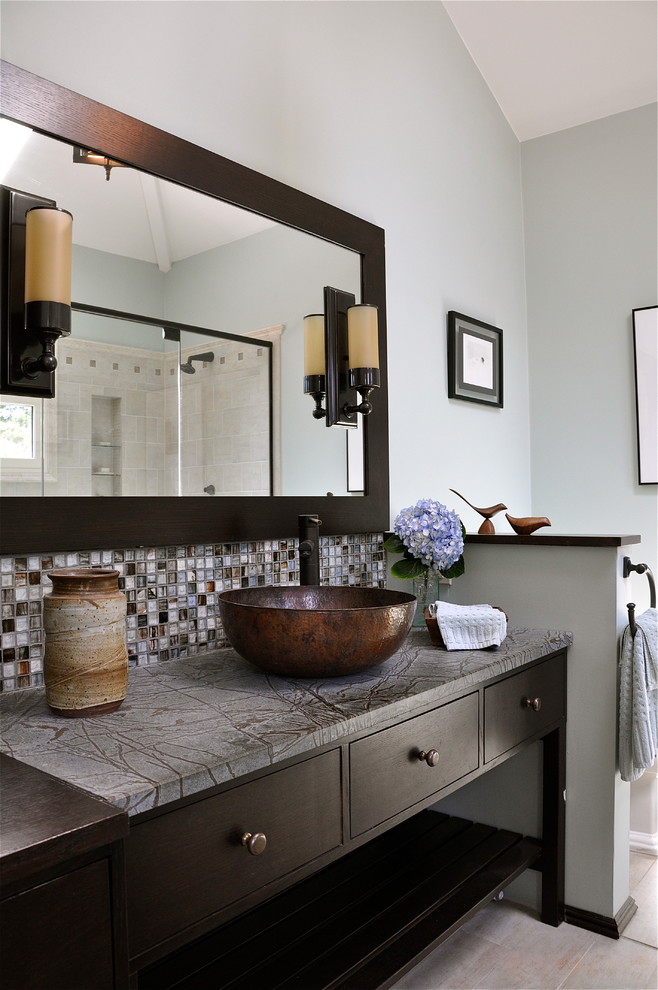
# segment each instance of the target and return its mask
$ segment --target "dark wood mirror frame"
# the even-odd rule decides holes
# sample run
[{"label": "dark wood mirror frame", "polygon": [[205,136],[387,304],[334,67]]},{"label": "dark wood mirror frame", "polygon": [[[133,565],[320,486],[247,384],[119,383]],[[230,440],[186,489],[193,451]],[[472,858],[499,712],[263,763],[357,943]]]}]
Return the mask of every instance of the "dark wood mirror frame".
[{"label": "dark wood mirror frame", "polygon": [[247,209],[361,254],[362,300],[378,305],[382,387],[374,397],[374,412],[364,420],[364,455],[365,495],[353,497],[276,496],[272,497],[10,497],[3,499],[0,541],[0,553],[14,554],[109,548],[246,541],[297,535],[297,515],[316,511],[322,520],[322,535],[384,531],[389,527],[388,412],[386,381],[386,316],[384,230],[280,182],[2,61],[0,67],[3,115],[48,136],[101,152],[133,167]]}]

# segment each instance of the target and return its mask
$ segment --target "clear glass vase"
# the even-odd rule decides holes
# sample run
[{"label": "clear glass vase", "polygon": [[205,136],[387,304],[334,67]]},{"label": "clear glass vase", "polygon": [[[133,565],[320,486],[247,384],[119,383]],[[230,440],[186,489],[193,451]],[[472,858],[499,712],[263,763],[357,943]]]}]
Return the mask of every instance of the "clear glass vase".
[{"label": "clear glass vase", "polygon": [[413,622],[413,627],[425,627],[425,621],[424,613],[427,605],[438,600],[439,576],[437,572],[427,569],[424,575],[413,579],[413,593],[417,599],[417,607]]}]

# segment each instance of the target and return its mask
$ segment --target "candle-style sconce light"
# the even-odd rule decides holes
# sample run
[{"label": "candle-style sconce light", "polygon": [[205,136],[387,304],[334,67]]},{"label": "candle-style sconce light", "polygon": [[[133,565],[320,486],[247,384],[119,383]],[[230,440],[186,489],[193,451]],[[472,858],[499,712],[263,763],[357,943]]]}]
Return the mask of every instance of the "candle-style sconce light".
[{"label": "candle-style sconce light", "polygon": [[72,217],[69,212],[58,208],[54,202],[2,186],[2,255],[0,268],[2,280],[2,349],[0,357],[0,392],[39,397],[55,397],[54,371],[57,366],[55,345],[58,338],[71,333],[71,287]]},{"label": "candle-style sconce light", "polygon": [[[325,418],[327,426],[357,427],[359,414],[368,416],[373,408],[370,398],[372,391],[380,386],[378,335],[378,311],[376,306],[365,303],[356,305],[355,295],[330,287],[324,287],[325,314],[312,314],[304,318],[304,391],[314,399],[315,405],[313,416],[318,419]],[[357,402],[356,391],[362,400]]]},{"label": "candle-style sconce light", "polygon": [[378,344],[378,308],[374,305],[365,303],[349,307],[347,313],[349,381],[350,388],[355,389],[361,396],[361,403],[343,406],[347,414],[358,413],[368,416],[373,408],[369,397],[373,390],[380,387],[379,353]]},{"label": "candle-style sconce light", "polygon": [[25,258],[25,328],[28,334],[36,335],[41,343],[41,353],[35,358],[26,357],[22,361],[22,370],[28,378],[35,378],[40,372],[49,373],[54,371],[58,364],[55,355],[55,343],[60,336],[71,334],[71,268],[72,246],[72,216],[68,211],[52,206],[38,206],[30,209],[26,215]]},{"label": "candle-style sconce light", "polygon": [[304,317],[304,392],[311,395],[315,403],[313,414],[314,418],[319,419],[326,417],[326,411],[322,404],[326,393],[325,322],[324,314],[310,314]]}]

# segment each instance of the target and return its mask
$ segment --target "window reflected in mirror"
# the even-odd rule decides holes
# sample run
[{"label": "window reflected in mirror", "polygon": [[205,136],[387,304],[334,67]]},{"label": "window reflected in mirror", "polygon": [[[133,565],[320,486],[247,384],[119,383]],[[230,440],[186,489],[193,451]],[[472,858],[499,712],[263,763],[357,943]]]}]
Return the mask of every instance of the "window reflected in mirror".
[{"label": "window reflected in mirror", "polygon": [[56,477],[57,452],[56,443],[56,412],[52,402],[39,398],[15,398],[6,394],[0,401],[0,496],[43,495],[47,484]]},{"label": "window reflected in mirror", "polygon": [[34,429],[35,411],[33,402],[14,403],[10,402],[0,402],[0,457],[4,460],[33,460],[35,456]]}]

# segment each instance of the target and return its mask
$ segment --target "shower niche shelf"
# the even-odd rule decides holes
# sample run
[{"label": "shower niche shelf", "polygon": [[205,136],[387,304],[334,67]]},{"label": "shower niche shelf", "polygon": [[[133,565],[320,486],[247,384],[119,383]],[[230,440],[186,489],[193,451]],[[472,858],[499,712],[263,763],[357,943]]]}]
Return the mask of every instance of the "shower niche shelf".
[{"label": "shower niche shelf", "polygon": [[107,495],[121,495],[121,445],[113,444],[92,442],[92,467],[91,471],[92,479],[92,494],[100,496]]},{"label": "shower niche shelf", "polygon": [[121,398],[107,396],[93,395],[92,400],[91,433],[91,472],[92,496],[108,496],[121,495],[122,456],[121,433]]}]

